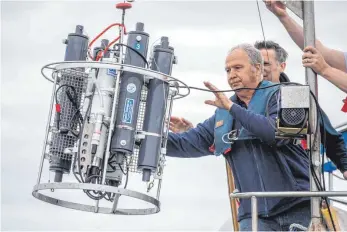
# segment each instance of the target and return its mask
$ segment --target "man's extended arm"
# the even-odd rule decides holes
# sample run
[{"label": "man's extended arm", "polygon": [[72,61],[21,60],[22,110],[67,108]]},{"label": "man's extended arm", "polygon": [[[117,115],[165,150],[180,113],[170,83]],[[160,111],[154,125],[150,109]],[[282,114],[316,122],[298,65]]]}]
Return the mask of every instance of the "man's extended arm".
[{"label": "man's extended arm", "polygon": [[329,67],[321,74],[323,77],[332,83],[336,86],[341,90],[346,93],[347,93],[347,73],[335,68],[331,67]]},{"label": "man's extended arm", "polygon": [[209,151],[209,147],[213,144],[214,138],[214,133],[215,115],[206,120],[202,123],[200,123],[194,128],[182,133],[169,133],[167,145],[167,156],[173,157],[188,158],[195,158],[213,154],[213,153]]},{"label": "man's extended arm", "polygon": [[[289,15],[286,11],[285,5],[279,1],[269,0],[265,0],[265,3],[268,9],[275,14],[283,25],[294,42],[303,50],[304,48],[304,37],[303,28],[292,18]],[[346,62],[345,57],[343,52],[333,49],[329,48],[325,46],[318,40],[316,40],[316,47],[322,54],[327,63],[331,66],[342,71],[347,72]]]}]

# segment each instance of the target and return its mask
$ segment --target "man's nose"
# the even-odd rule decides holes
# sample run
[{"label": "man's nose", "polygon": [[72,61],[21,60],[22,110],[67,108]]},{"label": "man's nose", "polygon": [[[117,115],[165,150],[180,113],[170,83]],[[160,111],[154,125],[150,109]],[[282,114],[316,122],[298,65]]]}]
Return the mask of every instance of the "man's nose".
[{"label": "man's nose", "polygon": [[237,76],[235,75],[230,75],[229,78],[230,81],[233,82],[236,80],[237,80]]},{"label": "man's nose", "polygon": [[231,74],[230,72],[230,76],[233,80],[234,79],[238,78],[238,76],[236,72],[232,72]]},{"label": "man's nose", "polygon": [[230,70],[228,73],[228,77],[229,79],[233,79],[236,78],[235,72],[234,72]]}]

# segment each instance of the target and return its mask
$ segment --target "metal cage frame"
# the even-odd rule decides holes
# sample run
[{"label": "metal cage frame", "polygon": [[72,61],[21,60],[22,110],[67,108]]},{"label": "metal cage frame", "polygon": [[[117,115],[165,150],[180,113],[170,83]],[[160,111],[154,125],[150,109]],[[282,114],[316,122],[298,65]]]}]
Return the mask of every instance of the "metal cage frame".
[{"label": "metal cage frame", "polygon": [[[112,186],[104,184],[76,183],[72,182],[45,183],[41,183],[42,172],[45,160],[50,158],[46,152],[48,139],[51,129],[51,121],[53,117],[54,100],[56,92],[57,78],[56,74],[62,71],[73,69],[87,68],[113,69],[117,70],[116,83],[114,90],[115,94],[113,98],[112,115],[110,121],[110,128],[113,128],[113,124],[116,117],[115,113],[116,109],[117,95],[119,88],[119,84],[121,77],[120,72],[125,71],[143,75],[146,80],[153,79],[158,79],[169,84],[168,104],[166,110],[164,121],[168,124],[168,120],[171,114],[173,100],[188,96],[190,92],[189,87],[183,82],[178,79],[160,72],[125,64],[106,62],[84,61],[66,61],[62,62],[51,63],[44,66],[41,70],[43,77],[54,84],[53,85],[50,106],[42,153],[36,185],[33,188],[32,195],[39,200],[52,204],[72,209],[98,213],[129,215],[144,215],[158,213],[160,210],[160,201],[159,201],[164,165],[161,163],[158,164],[158,169],[160,169],[160,173],[154,173],[154,179],[158,179],[158,185],[156,198],[143,193],[127,189]],[[116,195],[114,199],[112,207],[99,207],[99,200],[95,200],[95,206],[87,205],[63,200],[51,197],[39,192],[42,190],[50,190],[56,189],[72,189],[87,190],[112,193]],[[148,203],[152,204],[153,208],[137,209],[117,209],[119,197],[122,195],[138,199]],[[109,150],[112,130],[108,135],[106,152],[104,160],[106,165],[110,154]],[[161,157],[165,159],[166,149],[166,143],[168,135],[168,125],[167,126],[166,133],[163,137],[165,146],[161,152]],[[179,94],[178,87],[184,85],[187,90],[187,94]],[[102,183],[105,183],[107,168],[104,168],[102,176]],[[146,136],[146,131],[137,131],[137,136]],[[46,70],[51,70],[52,74],[51,78],[46,74]]]}]

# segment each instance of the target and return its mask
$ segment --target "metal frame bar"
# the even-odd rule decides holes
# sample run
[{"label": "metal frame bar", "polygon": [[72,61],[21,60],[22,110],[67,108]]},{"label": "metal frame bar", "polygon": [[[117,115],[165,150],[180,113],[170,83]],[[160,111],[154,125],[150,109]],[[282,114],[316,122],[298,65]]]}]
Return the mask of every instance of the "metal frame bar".
[{"label": "metal frame bar", "polygon": [[[42,201],[56,205],[72,209],[90,212],[108,214],[135,215],[144,215],[158,213],[160,210],[160,201],[148,195],[138,192],[127,189],[124,189],[106,185],[95,184],[85,183],[73,183],[64,182],[60,183],[43,183],[35,185],[31,194],[36,198]],[[89,205],[71,202],[51,197],[42,193],[39,193],[39,191],[44,190],[48,190],[51,189],[78,189],[99,191],[103,191],[113,193],[138,199],[146,202],[152,204],[153,208],[135,209],[117,209],[105,207],[100,207],[97,205],[93,206]]]},{"label": "metal frame bar", "polygon": [[325,192],[317,191],[289,191],[287,192],[256,192],[238,193],[234,193],[230,194],[230,198],[251,198],[251,202],[252,222],[252,231],[257,231],[258,229],[258,218],[257,201],[257,197],[318,197],[339,196],[343,196],[347,197],[347,191],[323,191]]}]

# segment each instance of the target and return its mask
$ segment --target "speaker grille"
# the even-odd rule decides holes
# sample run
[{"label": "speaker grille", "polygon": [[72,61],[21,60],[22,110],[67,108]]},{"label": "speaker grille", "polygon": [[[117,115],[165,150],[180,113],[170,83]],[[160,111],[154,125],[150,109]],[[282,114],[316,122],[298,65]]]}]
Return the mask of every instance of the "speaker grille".
[{"label": "speaker grille", "polygon": [[285,108],[281,110],[281,115],[283,122],[289,126],[295,126],[302,125],[302,124],[305,119],[306,114],[305,109],[301,108]]}]

